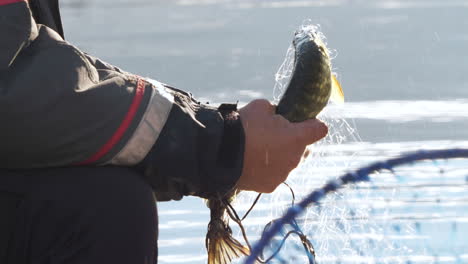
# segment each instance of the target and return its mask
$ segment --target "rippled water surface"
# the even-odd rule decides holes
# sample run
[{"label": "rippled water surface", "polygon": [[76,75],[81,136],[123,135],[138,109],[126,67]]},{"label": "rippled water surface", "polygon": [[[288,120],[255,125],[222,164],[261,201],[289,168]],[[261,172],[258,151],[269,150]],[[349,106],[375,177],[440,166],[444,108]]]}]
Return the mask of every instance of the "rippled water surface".
[{"label": "rippled water surface", "polygon": [[[203,101],[244,103],[259,97],[273,99],[274,75],[282,61],[294,31],[307,19],[321,27],[330,48],[336,50],[333,65],[343,86],[347,101],[343,106],[329,106],[321,116],[332,125],[333,135],[313,149],[315,155],[293,174],[290,180],[298,195],[302,196],[325,181],[345,171],[371,162],[421,148],[468,147],[468,33],[468,1],[464,0],[377,0],[173,0],[63,0],[62,7],[66,38],[82,49],[128,71],[151,77],[191,92]],[[338,244],[335,240],[354,235],[356,241],[367,235],[382,236],[380,245],[358,244],[369,252],[360,258],[349,250],[350,258],[355,263],[394,263],[410,261],[418,263],[468,263],[468,191],[464,169],[468,164],[458,160],[452,165],[463,171],[458,174],[444,173],[437,176],[426,171],[427,167],[438,169],[441,165],[422,165],[406,169],[406,182],[394,182],[392,177],[376,177],[375,183],[380,188],[365,191],[360,187],[345,191],[349,206],[373,204],[375,216],[371,222],[361,223],[355,219],[349,219],[357,228],[349,230],[349,234],[332,237],[334,221],[318,223],[312,209],[303,222],[307,229],[321,235],[312,237],[320,249],[322,262],[345,263],[345,259],[331,253]],[[209,213],[201,200],[189,197],[180,202],[159,203],[160,225],[160,263],[205,263],[204,237]],[[281,188],[274,194],[263,198],[247,224],[254,240],[263,223],[280,214],[289,201],[287,192]],[[328,210],[328,217],[336,216],[336,208],[346,208],[338,195],[327,200],[321,210]],[[400,229],[393,226],[387,219],[399,219]],[[248,201],[252,195],[244,195],[241,201]],[[392,241],[397,243],[402,248],[392,247]],[[237,204],[239,210],[248,205]]]}]

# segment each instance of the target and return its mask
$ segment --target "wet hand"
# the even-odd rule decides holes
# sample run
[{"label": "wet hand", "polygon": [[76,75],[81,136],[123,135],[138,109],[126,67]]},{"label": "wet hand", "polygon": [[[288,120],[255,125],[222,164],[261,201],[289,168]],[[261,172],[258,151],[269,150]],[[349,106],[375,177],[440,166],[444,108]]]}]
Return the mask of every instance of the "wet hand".
[{"label": "wet hand", "polygon": [[297,123],[292,123],[279,115],[275,114],[275,106],[266,100],[254,100],[239,110],[240,116],[246,136],[243,171],[237,185],[237,189],[255,191],[265,193],[269,193],[274,191],[278,185],[285,181],[290,172],[298,165],[305,150],[306,146],[311,144],[325,137],[328,131],[327,126],[318,119],[312,119]]}]

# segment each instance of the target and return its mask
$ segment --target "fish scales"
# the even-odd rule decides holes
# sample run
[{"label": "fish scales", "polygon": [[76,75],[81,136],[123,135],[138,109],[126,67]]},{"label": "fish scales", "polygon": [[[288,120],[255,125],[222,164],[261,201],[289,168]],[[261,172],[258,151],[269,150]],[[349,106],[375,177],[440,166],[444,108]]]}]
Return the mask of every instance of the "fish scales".
[{"label": "fish scales", "polygon": [[[293,43],[295,49],[294,66],[291,77],[286,90],[279,102],[276,112],[292,122],[300,122],[311,118],[315,118],[321,110],[325,107],[333,92],[335,91],[339,102],[343,98],[343,94],[340,84],[332,74],[329,54],[327,49],[321,38],[314,30],[306,26],[303,30],[296,32]],[[251,249],[246,239],[248,247],[245,246],[233,237],[231,228],[229,226],[229,219],[226,214],[228,211],[227,203],[233,200],[236,195],[236,190],[223,197],[212,198],[208,200],[207,204],[211,212],[211,220],[208,226],[208,230],[205,242],[208,253],[208,264],[227,264],[238,258],[249,255]],[[305,236],[300,238],[304,246],[314,255],[315,255],[312,245]],[[233,218],[228,212],[229,217],[240,225],[242,220]],[[259,258],[256,258],[258,263],[266,263]]]},{"label": "fish scales", "polygon": [[294,66],[290,80],[287,87],[278,104],[276,112],[292,122],[300,122],[311,118],[315,118],[326,105],[330,97],[332,88],[332,78],[330,58],[327,49],[317,34],[312,31],[301,30],[296,33],[293,41],[293,45],[295,49]]}]

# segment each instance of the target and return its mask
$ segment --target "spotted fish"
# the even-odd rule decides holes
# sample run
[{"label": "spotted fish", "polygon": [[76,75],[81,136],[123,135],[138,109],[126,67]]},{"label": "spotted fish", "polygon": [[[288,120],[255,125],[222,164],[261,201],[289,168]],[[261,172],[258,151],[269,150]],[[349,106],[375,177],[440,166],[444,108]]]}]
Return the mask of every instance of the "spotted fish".
[{"label": "spotted fish", "polygon": [[334,101],[339,102],[344,102],[344,95],[340,84],[331,70],[331,64],[329,52],[320,35],[313,27],[307,27],[295,33],[293,44],[295,50],[294,61],[294,66],[289,83],[278,104],[276,112],[292,122],[300,122],[317,116],[327,104],[330,98]]},{"label": "spotted fish", "polygon": [[[307,27],[295,33],[293,44],[295,49],[294,66],[289,83],[286,90],[282,96],[277,107],[277,113],[282,115],[291,122],[300,122],[315,117],[326,105],[331,97],[334,101],[341,102],[344,100],[343,92],[339,83],[336,79],[331,70],[331,65],[329,52],[322,40],[321,36],[314,30]],[[206,202],[211,212],[211,220],[208,226],[208,232],[206,238],[206,246],[208,253],[208,264],[226,264],[231,263],[234,259],[249,255],[250,253],[250,248],[243,245],[238,241],[232,237],[232,232],[228,221],[229,219],[226,213],[228,209],[226,202],[232,200],[236,193],[231,193],[225,197],[219,198],[212,198]],[[309,245],[311,253],[314,249]],[[238,223],[242,220],[235,219]],[[258,262],[263,263],[261,260],[257,259]]]}]

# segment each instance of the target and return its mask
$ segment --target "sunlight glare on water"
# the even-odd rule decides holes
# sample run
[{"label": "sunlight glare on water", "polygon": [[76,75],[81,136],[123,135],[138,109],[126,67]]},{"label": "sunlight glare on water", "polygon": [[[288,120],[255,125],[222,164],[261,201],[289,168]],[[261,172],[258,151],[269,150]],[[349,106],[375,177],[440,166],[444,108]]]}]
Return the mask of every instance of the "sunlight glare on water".
[{"label": "sunlight glare on water", "polygon": [[[447,168],[453,169],[457,172],[444,175],[442,165],[422,163],[412,166],[407,166],[399,171],[378,173],[374,175],[371,182],[349,187],[328,196],[318,205],[309,207],[297,220],[302,230],[313,243],[318,263],[443,263],[447,262],[462,263],[465,239],[451,242],[452,251],[440,244],[436,246],[435,240],[442,238],[441,230],[436,231],[439,222],[449,222],[444,229],[446,242],[457,238],[458,232],[453,230],[454,226],[460,225],[467,229],[466,213],[462,216],[451,210],[453,206],[458,210],[468,209],[468,198],[465,178],[468,173],[468,169],[446,164]],[[306,195],[331,178],[355,168],[359,162],[352,159],[361,155],[356,151],[348,152],[345,159],[335,159],[329,157],[339,157],[341,145],[356,145],[362,142],[355,128],[344,119],[343,113],[346,108],[347,118],[353,118],[352,113],[356,112],[346,106],[323,112],[319,117],[329,125],[329,134],[325,139],[311,147],[311,153],[290,176],[286,183],[296,192],[296,199],[300,200]],[[446,118],[468,118],[463,114],[452,109],[462,109],[463,100],[445,112],[412,111],[404,108],[399,112],[391,111],[386,119],[398,118],[400,122],[408,122],[418,118],[438,120],[438,114],[445,119],[441,122],[454,121]],[[294,49],[291,45],[287,50],[285,58],[275,76],[274,98],[277,103],[286,88],[294,67]],[[263,211],[270,209],[266,222],[281,217],[290,204],[291,194],[286,190],[281,188],[264,201],[268,206],[262,206]],[[298,240],[290,239],[271,263],[306,263],[308,260]],[[237,204],[251,204],[255,194],[244,194],[238,199]],[[273,243],[267,256],[275,251],[281,240],[281,235]],[[261,223],[257,228],[250,226],[251,232],[262,233],[263,227]],[[246,225],[258,226],[260,216],[255,216],[255,225],[246,220]],[[318,27],[304,24],[301,29],[308,28],[317,31]],[[362,112],[357,115],[362,118],[373,118]],[[438,212],[440,208],[446,210],[441,219]],[[441,188],[445,183],[445,189],[434,192],[434,188]],[[402,115],[405,111],[413,113],[409,116]],[[397,109],[391,102],[386,102],[391,107]],[[334,146],[331,151],[327,146]],[[468,165],[467,159],[464,166]],[[424,233],[421,226],[425,227]],[[430,179],[435,175],[436,179]],[[416,104],[415,110],[419,109]]]},{"label": "sunlight glare on water", "polygon": [[[288,179],[299,199],[331,178],[370,162],[396,156],[408,151],[468,146],[466,135],[468,128],[468,74],[468,36],[468,0],[429,0],[318,0],[178,0],[174,1],[154,0],[71,0],[61,1],[66,39],[86,52],[131,72],[149,77],[191,92],[203,102],[248,102],[256,98],[265,97],[272,101],[280,95],[279,89],[272,93],[277,69],[283,60],[294,31],[306,19],[310,18],[312,24],[320,24],[330,46],[340,52],[333,62],[333,70],[339,73],[347,101],[343,106],[329,104],[320,116],[331,128],[326,139],[311,147],[312,153]],[[374,187],[363,185],[351,187],[324,200],[319,208],[310,208],[299,221],[312,240],[322,263],[343,263],[354,260],[363,263],[468,263],[468,219],[466,174],[462,169],[468,165],[462,161],[448,163],[457,169],[440,174],[432,170],[441,166],[426,165],[406,168],[401,183],[392,174],[374,175]],[[158,203],[160,220],[159,263],[206,263],[204,237],[209,219],[208,209],[200,199],[187,197],[181,202]],[[289,190],[281,185],[274,194],[264,195],[245,224],[252,241],[258,238],[262,228],[270,220],[281,215],[291,202]],[[235,206],[241,212],[247,209],[255,194],[244,193]]]}]

